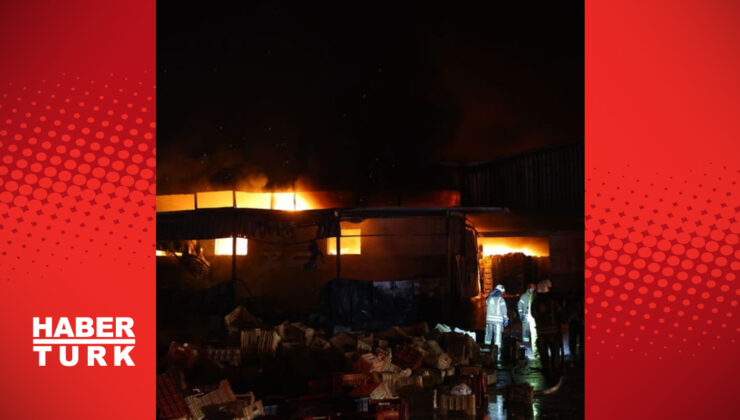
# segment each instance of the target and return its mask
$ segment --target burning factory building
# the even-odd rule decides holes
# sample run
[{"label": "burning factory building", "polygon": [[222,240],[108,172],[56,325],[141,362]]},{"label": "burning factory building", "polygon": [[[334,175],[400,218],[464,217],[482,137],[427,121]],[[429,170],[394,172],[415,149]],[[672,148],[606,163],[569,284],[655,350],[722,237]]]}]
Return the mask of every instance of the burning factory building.
[{"label": "burning factory building", "polygon": [[[430,308],[429,314],[441,314],[436,308],[445,307],[449,315],[453,294],[460,299],[469,299],[480,292],[477,271],[478,253],[474,231],[466,225],[465,213],[459,210],[459,197],[449,191],[417,198],[427,200],[412,206],[382,207],[346,207],[341,202],[349,193],[249,193],[224,191],[189,195],[187,204],[184,195],[158,197],[160,208],[170,210],[159,213],[159,255],[160,279],[171,273],[175,278],[182,268],[182,256],[177,254],[191,245],[209,268],[208,274],[201,279],[200,287],[209,288],[231,280],[236,299],[255,299],[280,312],[319,312],[321,304],[332,308],[332,315],[342,318],[335,321],[348,325],[382,321],[377,315],[367,315],[370,308],[350,302],[346,307],[352,312],[344,313],[337,305],[344,305],[360,290],[369,287],[398,291],[397,296],[406,300],[404,311],[415,310],[415,300]],[[398,313],[399,319],[386,319],[392,324],[416,319],[416,314]],[[282,202],[276,197],[289,197]]]},{"label": "burning factory building", "polygon": [[[578,217],[569,215],[563,207],[570,191],[564,191],[545,204],[553,209],[549,212],[536,212],[531,208],[510,208],[504,199],[500,206],[476,205],[456,189],[367,197],[351,191],[205,191],[183,194],[162,194],[157,197],[158,220],[157,279],[165,297],[168,289],[188,288],[203,291],[217,289],[227,293],[230,303],[252,302],[277,317],[301,316],[319,312],[334,324],[357,328],[379,328],[422,320],[430,322],[468,323],[468,329],[482,325],[457,309],[461,304],[489,293],[495,284],[503,284],[512,297],[523,293],[528,285],[549,278],[558,286],[570,289],[581,279],[582,257],[578,244],[582,241]],[[535,194],[548,194],[552,184],[542,184],[541,170],[522,172],[530,159],[552,159],[552,155],[578,156],[583,144],[578,144],[516,157],[508,176],[523,177]],[[512,165],[510,160],[467,168],[447,168],[452,179],[480,179],[480,172],[491,165]],[[370,296],[387,296],[386,305],[377,305]]]},{"label": "burning factory building", "polygon": [[[343,394],[342,385],[321,385],[327,377],[336,382],[362,376],[369,384],[348,391],[357,403],[367,393],[369,401],[390,401],[415,414],[415,418],[429,418],[443,399],[425,396],[424,372],[443,375],[431,382],[433,388],[445,383],[444,376],[470,365],[475,372],[495,372],[497,363],[511,363],[521,356],[502,350],[486,353],[483,344],[488,296],[503,285],[512,320],[517,317],[514,307],[530,286],[548,280],[563,292],[578,293],[583,274],[582,233],[575,203],[567,201],[579,184],[556,192],[550,190],[565,182],[551,183],[541,172],[558,170],[550,166],[531,167],[529,161],[577,162],[582,142],[476,166],[446,168],[453,189],[364,197],[357,191],[253,191],[221,190],[158,195],[157,204],[158,341],[162,362],[189,373],[188,382],[208,381],[207,369],[217,378],[244,371],[244,367],[188,367],[204,351],[221,366],[222,353],[230,351],[229,364],[254,366],[255,374],[239,374],[210,393],[230,392],[231,386],[266,394],[311,395],[328,391]],[[549,201],[517,202],[502,194],[499,207],[472,199],[466,189],[501,183],[497,176],[513,177],[534,196],[550,196]],[[268,409],[243,402],[244,409],[264,413],[322,411],[314,405],[280,397]],[[468,414],[486,410],[489,397],[487,390],[468,403],[456,402]],[[525,319],[506,330],[515,349],[521,344],[512,337],[527,336]],[[286,381],[268,381],[256,373],[263,370],[292,378]],[[199,400],[188,397],[183,404],[192,413]],[[333,398],[328,411],[336,412],[342,399]],[[490,378],[469,385],[496,387]],[[420,347],[403,347],[411,340],[422,339]],[[414,378],[419,378],[419,385],[402,385]],[[270,360],[287,363],[278,370]],[[415,351],[425,361],[416,363]],[[160,380],[171,380],[171,373]]]}]

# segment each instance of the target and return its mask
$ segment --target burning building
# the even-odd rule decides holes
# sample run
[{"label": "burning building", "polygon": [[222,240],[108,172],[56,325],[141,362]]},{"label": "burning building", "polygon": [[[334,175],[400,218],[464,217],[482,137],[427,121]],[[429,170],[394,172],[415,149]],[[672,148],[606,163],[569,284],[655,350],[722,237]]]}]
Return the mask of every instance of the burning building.
[{"label": "burning building", "polygon": [[[303,312],[317,311],[323,302],[332,308],[332,315],[350,323],[365,322],[359,314],[367,312],[369,304],[356,295],[363,289],[399,290],[390,294],[401,296],[409,310],[421,310],[416,306],[426,304],[429,308],[444,307],[448,313],[454,300],[471,298],[480,292],[478,277],[478,252],[475,232],[466,222],[466,212],[455,205],[455,195],[443,191],[424,206],[402,207],[339,207],[331,206],[348,193],[248,193],[229,191],[184,195],[160,196],[158,219],[159,254],[158,261],[160,283],[165,284],[169,275],[175,282],[182,270],[183,251],[200,256],[210,267],[209,274],[201,279],[200,287],[207,288],[231,280],[236,300],[254,298],[282,311]],[[336,306],[349,300],[347,311]],[[376,321],[382,319],[375,313],[372,318]],[[413,313],[398,316],[414,317]],[[484,211],[504,211],[498,208]]]},{"label": "burning building", "polygon": [[[582,280],[582,219],[563,209],[565,194],[557,194],[539,171],[556,171],[556,167],[536,170],[526,162],[534,157],[527,155],[502,163],[511,173],[494,173],[484,167],[464,168],[460,190],[409,193],[400,197],[377,195],[371,199],[359,199],[356,192],[318,191],[213,191],[157,196],[158,280],[161,288],[190,277],[192,287],[203,289],[229,284],[237,301],[252,299],[280,313],[307,313],[323,310],[337,323],[379,327],[419,318],[445,320],[454,318],[456,305],[491,290],[493,284],[503,283],[511,294],[521,293],[528,284],[550,277],[557,286],[576,287]],[[470,179],[480,182],[484,170],[492,182],[501,176],[519,179],[533,203],[514,202],[515,207],[493,206],[460,193],[472,188]],[[571,149],[539,152],[533,159],[543,159],[556,154],[573,154]],[[540,195],[550,200],[533,200]],[[536,208],[544,204],[550,211]],[[387,299],[381,306],[377,299]]]}]

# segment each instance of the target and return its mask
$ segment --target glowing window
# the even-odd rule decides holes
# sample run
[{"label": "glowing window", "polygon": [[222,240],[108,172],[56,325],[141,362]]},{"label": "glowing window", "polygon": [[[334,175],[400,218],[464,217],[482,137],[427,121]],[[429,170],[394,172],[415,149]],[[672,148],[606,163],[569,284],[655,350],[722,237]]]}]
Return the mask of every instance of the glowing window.
[{"label": "glowing window", "polygon": [[312,205],[304,194],[295,193],[295,210],[307,210],[312,208]]},{"label": "glowing window", "polygon": [[479,238],[479,242],[483,247],[483,256],[496,255],[505,255],[511,253],[522,253],[529,256],[549,256],[549,243],[548,238],[544,237],[490,237],[486,238]]},{"label": "glowing window", "polygon": [[[159,257],[168,256],[172,254],[164,250],[157,249],[156,252],[156,256]],[[175,252],[174,254],[179,257],[182,256],[182,252]]]},{"label": "glowing window", "polygon": [[273,209],[278,210],[295,210],[296,208],[295,197],[295,193],[273,193]]},{"label": "glowing window", "polygon": [[[232,246],[233,238],[230,237],[226,238],[219,238],[215,240],[214,253],[216,255],[232,255]],[[236,241],[237,246],[236,253],[238,255],[247,255],[248,251],[248,240],[245,238],[237,238]]]},{"label": "glowing window", "polygon": [[233,191],[214,191],[210,192],[197,192],[197,208],[211,208],[234,207],[234,195]]},{"label": "glowing window", "polygon": [[197,208],[203,209],[208,208],[225,208],[232,207],[236,204],[237,208],[269,209],[289,211],[308,210],[314,206],[306,193],[282,192],[252,192],[230,191],[209,191],[192,194],[161,195],[156,197],[157,211],[162,212],[190,210],[196,209],[195,201],[197,197]]},{"label": "glowing window", "polygon": [[[341,251],[341,255],[357,255],[361,254],[361,229],[341,229],[341,237],[340,241]],[[328,246],[327,253],[330,255],[337,255],[336,246],[336,238],[328,238],[327,242]]]},{"label": "glowing window", "polygon": [[193,194],[177,194],[173,195],[160,195],[156,196],[156,211],[159,212],[179,211],[186,210],[193,210],[195,207],[194,198],[195,198]]},{"label": "glowing window", "polygon": [[298,193],[288,192],[284,193],[272,193],[272,209],[277,210],[285,210],[289,211],[304,210],[310,209],[311,206],[303,195]]},{"label": "glowing window", "polygon": [[269,193],[238,192],[236,192],[236,201],[237,207],[242,208],[267,209],[271,209],[271,194]]}]

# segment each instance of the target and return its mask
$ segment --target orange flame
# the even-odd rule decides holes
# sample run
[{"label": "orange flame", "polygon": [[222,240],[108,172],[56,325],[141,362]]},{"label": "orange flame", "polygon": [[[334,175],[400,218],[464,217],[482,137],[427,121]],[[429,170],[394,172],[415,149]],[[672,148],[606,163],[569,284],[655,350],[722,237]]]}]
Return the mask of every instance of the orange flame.
[{"label": "orange flame", "polygon": [[479,242],[483,247],[483,256],[496,255],[505,255],[511,253],[522,253],[529,256],[549,256],[549,245],[547,237],[498,237],[494,238],[479,238]]},{"label": "orange flame", "polygon": [[[341,247],[341,255],[361,255],[361,229],[341,229],[340,245]],[[337,255],[336,238],[332,237],[327,239],[327,255]]]},{"label": "orange flame", "polygon": [[253,192],[231,191],[209,191],[192,194],[162,195],[157,196],[157,212],[163,212],[188,210],[208,208],[223,208],[227,207],[297,211],[311,209],[315,207],[309,197],[310,193],[296,192]]}]

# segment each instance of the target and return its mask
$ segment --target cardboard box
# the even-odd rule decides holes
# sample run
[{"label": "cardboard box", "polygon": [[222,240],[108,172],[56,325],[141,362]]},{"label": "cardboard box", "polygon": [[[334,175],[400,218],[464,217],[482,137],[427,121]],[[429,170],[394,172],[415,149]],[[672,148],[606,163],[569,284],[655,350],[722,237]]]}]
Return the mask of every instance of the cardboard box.
[{"label": "cardboard box", "polygon": [[236,397],[233,392],[228,381],[223,379],[219,384],[218,388],[210,392],[192,395],[185,398],[185,403],[191,416],[196,420],[203,420],[206,416],[202,408],[209,406],[221,404],[236,401]]},{"label": "cardboard box", "polygon": [[414,370],[420,368],[423,360],[424,352],[418,346],[407,344],[401,344],[396,347],[393,356],[394,363],[402,368],[408,368]]},{"label": "cardboard box", "polygon": [[476,416],[476,402],[474,394],[468,395],[452,395],[441,393],[440,392],[438,400],[438,409],[442,415],[446,416],[451,411],[460,411],[469,416]]},{"label": "cardboard box", "polygon": [[261,356],[275,356],[281,339],[277,332],[270,330],[258,329],[247,330],[241,331],[241,349],[244,354],[248,356],[252,356],[256,355]]}]

